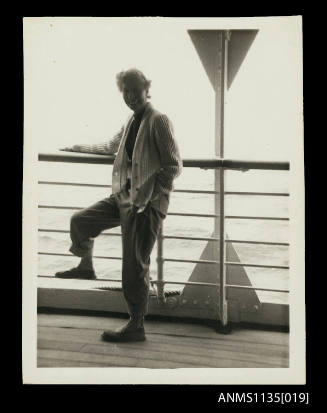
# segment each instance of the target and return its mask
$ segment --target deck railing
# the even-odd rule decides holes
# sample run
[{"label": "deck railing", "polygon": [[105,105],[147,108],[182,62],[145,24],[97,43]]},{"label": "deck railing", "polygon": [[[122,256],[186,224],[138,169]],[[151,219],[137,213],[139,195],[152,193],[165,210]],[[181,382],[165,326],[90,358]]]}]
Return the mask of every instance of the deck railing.
[{"label": "deck railing", "polygon": [[[276,246],[289,246],[289,243],[251,240],[228,239],[225,235],[225,219],[288,221],[289,217],[225,215],[225,195],[240,195],[279,197],[289,196],[289,193],[265,192],[236,192],[224,191],[225,169],[246,171],[250,169],[265,170],[289,170],[289,162],[252,161],[225,159],[214,158],[216,159],[183,159],[183,167],[195,167],[205,169],[221,169],[219,186],[221,191],[193,190],[177,189],[173,192],[180,193],[208,194],[219,195],[219,214],[204,214],[173,212],[167,212],[171,216],[205,217],[219,219],[220,224],[219,237],[198,237],[172,236],[164,235],[162,225],[157,238],[157,280],[150,281],[157,286],[157,296],[160,303],[165,302],[165,293],[164,288],[165,284],[218,287],[220,300],[219,306],[220,320],[223,325],[227,325],[226,289],[231,288],[286,293],[290,290],[228,284],[226,280],[226,266],[233,266],[265,268],[288,270],[288,266],[226,261],[226,243],[267,245]],[[169,258],[163,257],[163,239],[193,240],[219,243],[219,260],[204,260]],[[216,283],[198,282],[166,281],[164,277],[164,262],[176,262],[219,265],[218,279]],[[114,161],[114,156],[109,156],[81,153],[64,152],[66,153],[40,153],[38,161],[98,164],[107,164],[112,165]],[[42,185],[56,185],[104,188],[110,188],[112,185],[105,185],[68,182],[38,181]],[[73,206],[39,205],[39,208],[54,209],[78,210],[84,208]],[[68,230],[60,229],[38,228],[39,232],[69,233]],[[38,251],[39,255],[72,256],[72,254]],[[94,258],[120,260],[122,257],[94,256]],[[121,279],[102,278],[101,281],[109,281],[120,282]],[[121,233],[104,233],[101,235],[112,236],[121,236]]]}]

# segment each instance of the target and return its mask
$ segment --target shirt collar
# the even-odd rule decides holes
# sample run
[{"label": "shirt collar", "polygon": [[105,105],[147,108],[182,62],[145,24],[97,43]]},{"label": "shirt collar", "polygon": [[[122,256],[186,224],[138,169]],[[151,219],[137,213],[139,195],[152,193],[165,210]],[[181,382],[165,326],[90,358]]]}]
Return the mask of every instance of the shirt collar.
[{"label": "shirt collar", "polygon": [[145,111],[149,103],[150,102],[147,102],[144,107],[142,111],[136,114],[133,114],[134,119],[137,120],[141,120],[141,118],[142,118]]}]

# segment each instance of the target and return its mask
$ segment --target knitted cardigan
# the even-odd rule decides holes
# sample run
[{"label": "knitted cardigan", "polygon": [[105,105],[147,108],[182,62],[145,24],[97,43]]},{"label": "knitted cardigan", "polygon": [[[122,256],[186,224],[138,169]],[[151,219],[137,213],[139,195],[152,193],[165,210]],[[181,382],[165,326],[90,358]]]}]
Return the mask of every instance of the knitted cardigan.
[{"label": "knitted cardigan", "polygon": [[[134,205],[138,207],[141,212],[150,201],[155,208],[160,210],[163,214],[167,213],[170,193],[173,189],[173,180],[182,172],[182,162],[178,146],[174,136],[173,125],[167,116],[154,109],[148,102],[137,135],[132,158],[131,185],[131,199]],[[112,193],[116,193],[120,191],[126,182],[127,176],[128,160],[125,148],[125,144],[128,133],[133,117],[134,116],[130,116],[126,123],[116,135],[110,140],[99,144],[89,145],[80,145],[80,152],[86,152],[116,155],[112,172]]]}]

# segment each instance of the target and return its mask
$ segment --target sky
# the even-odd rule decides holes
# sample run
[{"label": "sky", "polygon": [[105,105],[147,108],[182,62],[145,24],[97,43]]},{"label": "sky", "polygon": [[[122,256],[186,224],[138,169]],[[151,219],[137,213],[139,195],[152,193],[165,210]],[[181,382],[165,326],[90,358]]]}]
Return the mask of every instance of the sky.
[{"label": "sky", "polygon": [[[97,143],[109,139],[120,129],[130,112],[124,103],[116,85],[115,77],[118,72],[136,66],[152,81],[151,100],[155,107],[169,116],[174,125],[176,137],[183,157],[214,157],[214,92],[188,34],[186,30],[200,27],[215,29],[232,28],[235,23],[220,19],[120,18],[24,18],[25,139],[32,143],[40,151],[49,151],[79,143]],[[300,81],[298,37],[295,27],[290,20],[259,19],[241,26],[260,29],[226,97],[225,142],[225,158],[288,160],[293,146],[301,142],[298,126],[300,115]]]}]

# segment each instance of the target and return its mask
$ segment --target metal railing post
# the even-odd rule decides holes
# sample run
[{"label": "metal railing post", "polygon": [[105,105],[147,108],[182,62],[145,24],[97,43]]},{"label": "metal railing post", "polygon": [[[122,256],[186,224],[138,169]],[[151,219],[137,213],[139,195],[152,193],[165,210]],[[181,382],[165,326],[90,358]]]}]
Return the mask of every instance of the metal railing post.
[{"label": "metal railing post", "polygon": [[[218,330],[224,333],[228,330],[228,309],[226,293],[226,266],[225,223],[225,169],[223,163],[218,170],[215,171],[215,191],[219,194],[215,200],[215,214],[219,214],[219,218],[215,220],[215,236],[219,235],[219,251],[217,251],[219,265],[218,278],[219,291],[218,289],[219,301],[219,321]],[[225,31],[220,34],[218,43],[217,80],[215,87],[216,95],[216,108],[215,149],[215,154],[224,160],[224,146],[225,124],[225,107],[227,94],[228,56],[228,43],[230,39],[230,31]]]},{"label": "metal railing post", "polygon": [[221,168],[220,173],[220,192],[219,196],[220,210],[220,217],[219,240],[219,307],[220,319],[222,327],[226,327],[228,323],[228,310],[226,294],[226,264],[225,266],[226,258],[225,229],[225,196],[224,192],[225,178],[225,172],[224,168]]},{"label": "metal railing post", "polygon": [[157,297],[159,304],[164,304],[165,302],[164,283],[163,262],[164,262],[163,255],[163,222],[162,222],[159,228],[157,239]]}]

